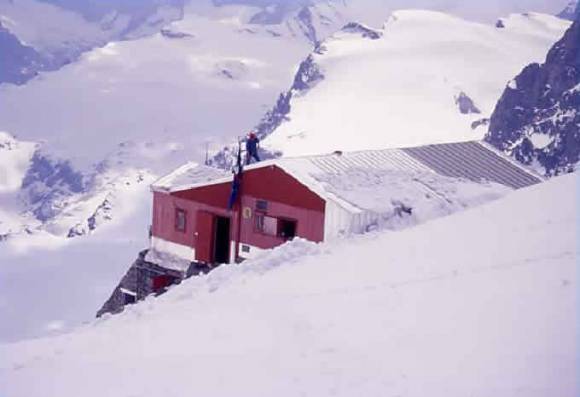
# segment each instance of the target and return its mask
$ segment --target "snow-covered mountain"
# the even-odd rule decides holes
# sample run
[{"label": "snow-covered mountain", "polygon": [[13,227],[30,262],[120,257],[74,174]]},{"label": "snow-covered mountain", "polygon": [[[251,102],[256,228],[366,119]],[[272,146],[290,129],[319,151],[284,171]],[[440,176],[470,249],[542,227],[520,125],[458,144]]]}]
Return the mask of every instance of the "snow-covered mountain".
[{"label": "snow-covered mountain", "polygon": [[0,132],[0,241],[5,239],[9,235],[15,232],[20,231],[25,227],[22,225],[31,221],[30,217],[23,217],[19,215],[20,209],[19,201],[17,196],[30,165],[30,161],[37,149],[37,144],[30,142],[22,142],[17,140],[7,133]]},{"label": "snow-covered mountain", "polygon": [[[91,1],[46,0],[0,0],[0,51],[3,55],[1,62],[4,69],[7,64],[11,73],[0,73],[0,83],[24,84],[40,72],[56,70],[69,63],[74,62],[83,52],[102,46],[111,41],[133,39],[154,33],[169,22],[182,17],[183,0],[157,0],[113,2]],[[15,54],[15,47],[23,47]]]},{"label": "snow-covered mountain", "polygon": [[572,171],[577,168],[580,160],[580,13],[579,17],[563,36],[550,50],[543,64],[533,63],[525,67],[519,75],[509,82],[492,115],[488,134],[484,137],[488,142],[523,163],[537,168],[540,173],[550,175]]},{"label": "snow-covered mountain", "polygon": [[151,170],[150,163],[163,159],[167,164],[171,164],[170,156],[180,150],[170,143],[165,145],[123,143],[102,161],[95,164],[85,172],[78,171],[68,161],[54,157],[44,151],[43,146],[30,142],[22,142],[3,132],[0,141],[0,205],[4,219],[0,219],[0,235],[4,239],[27,236],[33,234],[47,234],[64,237],[74,237],[88,234],[109,221],[121,222],[131,213],[132,201],[141,199],[148,194],[148,187],[157,177]]},{"label": "snow-covered mountain", "polygon": [[369,148],[407,146],[438,142],[477,139],[483,137],[487,120],[507,80],[531,60],[540,60],[551,45],[563,34],[569,23],[553,16],[537,14],[512,15],[502,20],[502,28],[472,22],[433,11],[396,11],[380,30],[352,22],[318,46],[299,67],[291,88],[280,96],[277,104],[266,116],[257,128],[263,139],[263,146],[272,152],[294,155]]},{"label": "snow-covered mountain", "polygon": [[[105,199],[113,185],[124,186],[125,178],[145,181],[169,171],[182,161],[203,158],[207,143],[226,141],[250,128],[292,77],[295,65],[311,50],[313,43],[339,28],[348,17],[349,7],[332,3],[316,4],[286,10],[280,23],[258,23],[255,16],[270,9],[235,5],[215,6],[210,0],[191,3],[185,8],[182,20],[163,27],[157,34],[136,40],[111,43],[87,53],[79,60],[55,72],[42,74],[24,86],[1,86],[0,126],[11,133],[42,145],[41,150],[30,159],[28,175],[23,180],[19,213],[27,214],[18,230],[38,230],[37,220],[42,223],[41,228],[64,236],[74,236],[92,230],[94,214],[110,206]],[[115,157],[119,147],[136,153],[125,156],[124,164],[120,169]],[[155,152],[155,157],[146,161],[150,153],[143,157],[143,152]],[[31,227],[30,214],[36,219]],[[112,180],[113,175],[119,178],[118,183]],[[120,211],[113,206],[110,212]]]},{"label": "snow-covered mountain", "polygon": [[121,315],[100,319],[56,337],[0,345],[0,393],[9,396],[146,396],[150,395],[257,396],[374,396],[378,395],[435,396],[574,396],[578,396],[578,329],[577,224],[579,217],[577,201],[578,175],[567,175],[516,193],[487,205],[400,232],[375,233],[356,239],[321,245],[296,240],[242,264],[221,267],[207,276],[189,279],[164,295],[127,308]]}]

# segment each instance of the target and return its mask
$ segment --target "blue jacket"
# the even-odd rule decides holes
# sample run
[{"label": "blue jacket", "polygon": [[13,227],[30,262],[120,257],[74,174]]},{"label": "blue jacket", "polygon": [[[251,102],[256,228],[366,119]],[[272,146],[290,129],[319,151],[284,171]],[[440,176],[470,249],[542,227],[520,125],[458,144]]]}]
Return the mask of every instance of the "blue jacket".
[{"label": "blue jacket", "polygon": [[256,138],[248,138],[248,140],[246,142],[246,148],[247,152],[252,153],[256,153],[257,151],[257,146],[259,142],[259,140],[256,136]]}]

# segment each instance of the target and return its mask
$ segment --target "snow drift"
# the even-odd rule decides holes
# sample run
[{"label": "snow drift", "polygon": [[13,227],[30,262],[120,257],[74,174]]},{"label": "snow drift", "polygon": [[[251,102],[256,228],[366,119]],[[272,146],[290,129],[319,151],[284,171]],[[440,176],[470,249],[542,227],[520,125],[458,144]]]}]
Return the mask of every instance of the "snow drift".
[{"label": "snow drift", "polygon": [[346,241],[319,245],[297,240],[238,266],[224,266],[208,276],[189,280],[160,297],[147,300],[114,317],[100,320],[58,337],[0,346],[0,393],[14,397],[79,395],[90,396],[202,395],[207,396],[381,395],[422,396],[426,394],[452,396],[578,396],[578,276],[577,272],[578,174],[571,174],[512,194],[493,203],[399,232],[377,233]]}]

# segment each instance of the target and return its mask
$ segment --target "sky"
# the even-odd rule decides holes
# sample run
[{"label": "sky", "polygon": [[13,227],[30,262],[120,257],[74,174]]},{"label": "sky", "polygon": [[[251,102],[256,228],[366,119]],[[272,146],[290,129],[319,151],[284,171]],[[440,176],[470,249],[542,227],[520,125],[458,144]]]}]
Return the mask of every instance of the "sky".
[{"label": "sky", "polygon": [[[435,9],[463,16],[469,19],[487,21],[492,21],[501,16],[514,12],[527,12],[532,11],[553,14],[558,13],[564,9],[570,0],[460,0],[345,0],[358,3],[371,2],[376,3],[377,1],[382,2],[390,8],[404,9],[407,8],[418,8]],[[267,4],[304,4],[309,0],[214,0],[214,3],[219,4],[235,3],[236,4],[248,4],[260,6]]]},{"label": "sky", "polygon": [[[398,9],[415,8],[437,9],[466,17],[470,19],[486,21],[492,21],[511,12],[523,12],[534,11],[555,14],[563,10],[570,0],[333,0],[358,3],[371,2],[383,2],[386,7]],[[145,8],[157,4],[180,4],[188,0],[81,0],[39,0],[83,12],[86,15],[91,15],[97,11],[102,14],[107,7],[126,10],[136,10],[140,5]],[[274,4],[283,5],[288,7],[304,5],[309,3],[329,0],[211,0],[215,5],[238,4],[244,4],[262,7]]]}]

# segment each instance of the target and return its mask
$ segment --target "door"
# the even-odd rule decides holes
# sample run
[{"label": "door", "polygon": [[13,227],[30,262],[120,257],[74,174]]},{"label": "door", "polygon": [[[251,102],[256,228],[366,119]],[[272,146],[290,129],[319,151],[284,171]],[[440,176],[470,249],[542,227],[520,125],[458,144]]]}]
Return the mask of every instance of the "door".
[{"label": "door", "polygon": [[195,259],[200,262],[211,263],[213,262],[213,249],[214,227],[214,217],[211,213],[203,211],[198,211],[196,217],[196,226]]},{"label": "door", "polygon": [[214,259],[214,262],[221,264],[225,263],[229,263],[230,253],[230,219],[226,217],[216,216],[215,221]]}]

